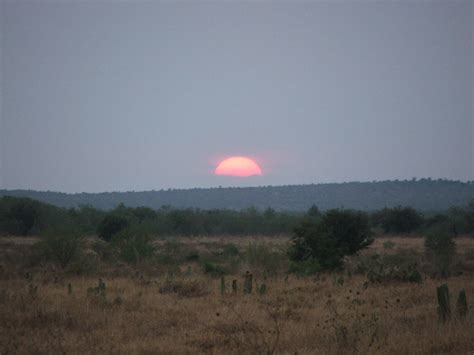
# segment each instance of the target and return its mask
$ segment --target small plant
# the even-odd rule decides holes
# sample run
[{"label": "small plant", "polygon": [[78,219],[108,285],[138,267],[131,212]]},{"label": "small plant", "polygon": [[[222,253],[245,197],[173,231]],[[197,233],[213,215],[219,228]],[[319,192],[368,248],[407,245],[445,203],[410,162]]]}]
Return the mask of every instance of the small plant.
[{"label": "small plant", "polygon": [[233,294],[237,294],[238,289],[237,286],[237,280],[234,279],[232,282],[232,292]]},{"label": "small plant", "polygon": [[395,243],[389,240],[383,243],[383,247],[384,249],[388,249],[390,250],[394,248],[395,247]]}]

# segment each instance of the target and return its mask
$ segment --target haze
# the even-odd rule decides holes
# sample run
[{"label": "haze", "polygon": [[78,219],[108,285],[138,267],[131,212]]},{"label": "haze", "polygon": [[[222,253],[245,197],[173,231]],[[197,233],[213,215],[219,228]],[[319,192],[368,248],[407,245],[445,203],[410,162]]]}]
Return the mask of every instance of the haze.
[{"label": "haze", "polygon": [[[82,1],[44,2],[2,1],[1,6],[1,58],[0,188],[88,192],[194,187],[295,184],[327,182],[362,181],[424,177],[473,180],[472,41],[472,1],[200,2],[92,2]],[[220,158],[234,155],[255,157],[266,174],[250,178],[230,178],[212,174]]]}]

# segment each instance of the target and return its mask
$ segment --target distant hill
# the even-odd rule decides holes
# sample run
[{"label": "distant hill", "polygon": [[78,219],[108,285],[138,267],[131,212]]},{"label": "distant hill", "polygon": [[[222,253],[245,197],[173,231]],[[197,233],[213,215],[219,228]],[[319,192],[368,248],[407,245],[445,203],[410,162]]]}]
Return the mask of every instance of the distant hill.
[{"label": "distant hill", "polygon": [[155,191],[132,192],[84,193],[70,194],[46,191],[20,190],[0,190],[0,195],[21,196],[28,197],[62,207],[75,207],[81,205],[90,205],[102,209],[111,209],[122,203],[129,207],[146,206],[157,209],[164,205],[182,208],[191,207],[205,209],[219,208],[236,209],[241,209],[253,206],[262,209],[271,207],[277,210],[300,211],[308,209],[312,204],[316,204],[322,210],[341,207],[365,210],[372,210],[400,205],[413,207],[422,211],[435,210],[444,210],[453,206],[464,206],[474,199],[474,182],[465,182],[441,180],[420,179],[422,180],[400,181],[358,182],[299,185],[234,188],[210,188],[174,189]]}]

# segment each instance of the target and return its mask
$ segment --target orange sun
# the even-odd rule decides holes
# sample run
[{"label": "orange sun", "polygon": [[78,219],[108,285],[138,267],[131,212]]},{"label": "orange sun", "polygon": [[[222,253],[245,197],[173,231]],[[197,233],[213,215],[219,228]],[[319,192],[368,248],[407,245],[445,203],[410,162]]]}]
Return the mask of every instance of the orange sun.
[{"label": "orange sun", "polygon": [[241,177],[245,177],[257,175],[259,176],[262,175],[262,171],[258,164],[253,160],[249,158],[240,156],[233,156],[235,157],[230,157],[220,162],[216,168],[214,172],[217,175],[237,176]]}]

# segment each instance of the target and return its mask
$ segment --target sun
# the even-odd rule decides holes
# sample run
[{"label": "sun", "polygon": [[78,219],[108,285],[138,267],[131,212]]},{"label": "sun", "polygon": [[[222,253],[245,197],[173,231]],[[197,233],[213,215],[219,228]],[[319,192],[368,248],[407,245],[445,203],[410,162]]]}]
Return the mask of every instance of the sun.
[{"label": "sun", "polygon": [[220,162],[217,166],[214,172],[217,175],[222,175],[243,177],[256,176],[262,176],[262,171],[258,164],[252,159],[246,157],[240,156],[234,156],[226,159]]}]

